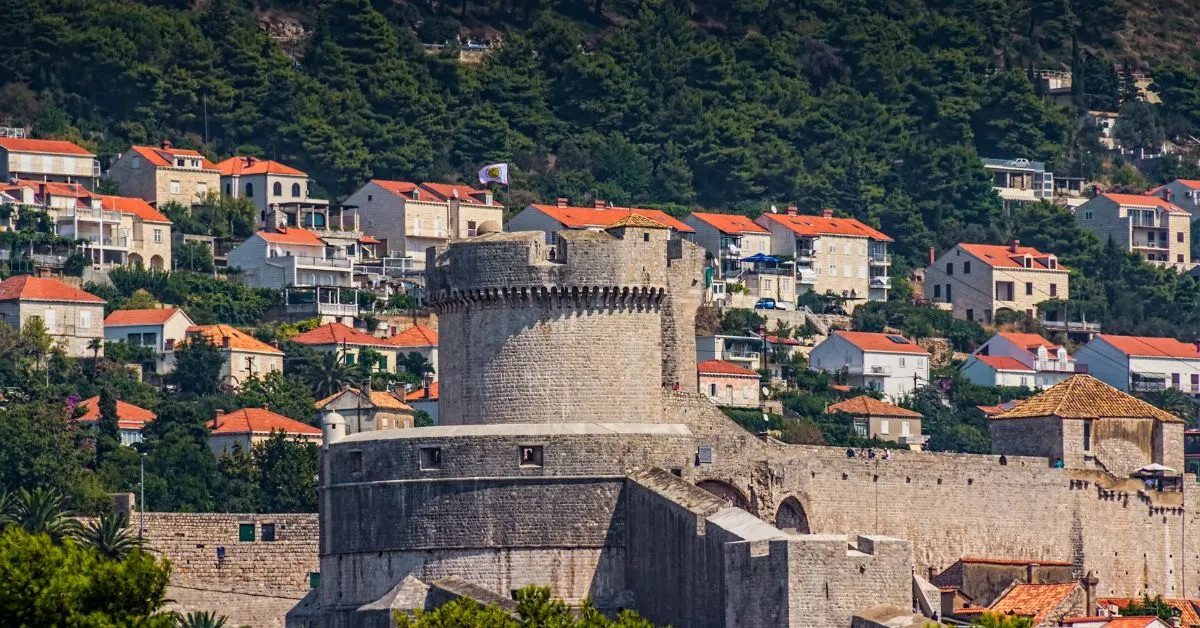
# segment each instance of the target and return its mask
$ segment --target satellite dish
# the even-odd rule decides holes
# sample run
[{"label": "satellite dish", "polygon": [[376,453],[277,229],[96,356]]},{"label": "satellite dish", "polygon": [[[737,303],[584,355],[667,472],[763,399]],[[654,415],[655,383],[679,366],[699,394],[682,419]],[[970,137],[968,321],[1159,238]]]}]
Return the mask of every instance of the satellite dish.
[{"label": "satellite dish", "polygon": [[769,388],[765,386],[761,388],[763,396],[769,396],[770,392]]},{"label": "satellite dish", "polygon": [[778,209],[775,205],[771,205],[769,209],[771,213],[776,214],[778,213]]}]

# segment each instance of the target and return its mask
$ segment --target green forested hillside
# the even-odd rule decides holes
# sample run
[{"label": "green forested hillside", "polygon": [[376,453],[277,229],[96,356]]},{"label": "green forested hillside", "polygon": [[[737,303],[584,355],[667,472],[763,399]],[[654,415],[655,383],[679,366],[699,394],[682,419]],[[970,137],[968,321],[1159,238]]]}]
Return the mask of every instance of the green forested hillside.
[{"label": "green forested hillside", "polygon": [[[0,41],[0,123],[31,124],[37,136],[75,138],[107,155],[166,138],[220,157],[239,152],[277,158],[305,168],[331,197],[345,194],[370,177],[436,180],[470,179],[481,164],[508,159],[518,167],[507,201],[515,207],[536,196],[755,211],[774,203],[796,202],[807,211],[832,206],[897,234],[897,251],[912,260],[959,240],[996,241],[1012,234],[977,156],[1048,160],[1057,172],[1101,174],[1097,157],[1077,158],[1095,140],[1075,131],[1075,112],[1047,105],[1028,78],[1029,68],[1080,68],[1088,104],[1111,109],[1127,94],[1113,72],[1114,64],[1169,77],[1157,115],[1175,132],[1190,132],[1200,120],[1200,89],[1192,72],[1182,67],[1144,67],[1160,58],[1130,50],[1130,0],[699,0],[495,0],[445,3],[383,0],[0,0],[7,27]],[[426,55],[419,43],[445,41],[465,32],[502,32],[503,45],[479,66],[459,65],[454,54]],[[308,30],[289,58],[255,20],[294,19]],[[1187,37],[1174,61],[1195,63]]]}]

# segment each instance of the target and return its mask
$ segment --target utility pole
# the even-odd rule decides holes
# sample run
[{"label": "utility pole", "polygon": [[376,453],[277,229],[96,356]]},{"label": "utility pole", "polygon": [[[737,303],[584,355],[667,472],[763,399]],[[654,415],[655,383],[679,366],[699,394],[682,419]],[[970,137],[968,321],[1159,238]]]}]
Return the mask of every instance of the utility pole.
[{"label": "utility pole", "polygon": [[147,454],[143,451],[140,456],[140,492],[138,512],[139,512],[139,525],[138,538],[142,540],[144,533],[145,495],[144,474],[144,463]]}]

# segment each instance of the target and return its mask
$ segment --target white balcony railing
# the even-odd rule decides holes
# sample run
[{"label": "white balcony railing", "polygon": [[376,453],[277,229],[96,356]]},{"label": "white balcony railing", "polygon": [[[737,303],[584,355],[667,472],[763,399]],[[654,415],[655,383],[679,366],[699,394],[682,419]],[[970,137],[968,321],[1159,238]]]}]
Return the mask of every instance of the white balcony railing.
[{"label": "white balcony railing", "polygon": [[750,352],[742,351],[738,352],[734,351],[726,351],[724,354],[724,359],[729,360],[754,360],[756,361],[760,359],[760,352]]},{"label": "white balcony railing", "polygon": [[359,307],[355,304],[325,303],[302,303],[298,304],[288,304],[286,308],[288,313],[292,315],[315,315],[338,316],[357,316],[359,312]]},{"label": "white balcony railing", "polygon": [[1064,363],[1056,360],[1034,360],[1034,370],[1042,371],[1072,373],[1076,370],[1074,362],[1068,362]]},{"label": "white balcony railing", "polygon": [[872,253],[869,257],[869,264],[877,266],[886,266],[891,264],[891,260],[890,255],[883,253]]},{"label": "white balcony railing", "polygon": [[324,258],[312,256],[298,255],[283,255],[267,258],[272,261],[281,261],[301,266],[324,268],[345,269],[349,270],[353,264],[353,260],[346,258]]},{"label": "white balcony railing", "polygon": [[882,276],[877,276],[870,279],[870,288],[876,288],[889,289],[891,286],[890,277]]},{"label": "white balcony railing", "polygon": [[98,221],[121,222],[123,213],[119,212],[92,208],[69,207],[71,208],[62,208],[58,214],[58,221],[71,220]]}]

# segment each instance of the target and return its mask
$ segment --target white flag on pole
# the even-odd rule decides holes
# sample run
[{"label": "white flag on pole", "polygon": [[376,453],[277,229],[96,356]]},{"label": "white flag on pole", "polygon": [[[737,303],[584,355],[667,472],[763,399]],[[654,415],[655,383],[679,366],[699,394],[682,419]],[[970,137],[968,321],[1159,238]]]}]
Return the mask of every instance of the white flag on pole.
[{"label": "white flag on pole", "polygon": [[484,185],[495,182],[505,185],[509,184],[509,165],[506,163],[499,163],[486,166],[479,170],[478,175],[479,183]]}]

